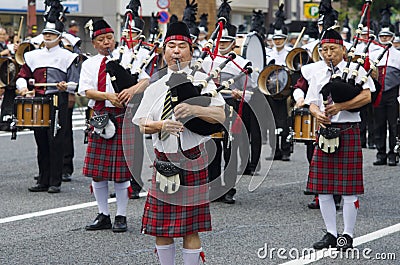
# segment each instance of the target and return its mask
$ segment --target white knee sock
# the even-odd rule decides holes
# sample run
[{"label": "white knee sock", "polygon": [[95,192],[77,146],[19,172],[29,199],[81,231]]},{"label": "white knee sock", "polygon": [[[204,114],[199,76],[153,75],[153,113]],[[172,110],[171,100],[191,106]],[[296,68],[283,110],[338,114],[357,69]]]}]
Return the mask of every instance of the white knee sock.
[{"label": "white knee sock", "polygon": [[349,196],[343,196],[344,203],[343,206],[343,210],[344,230],[343,234],[347,234],[352,237],[353,237],[354,228],[355,226],[358,208],[358,197],[355,195],[351,195]]},{"label": "white knee sock", "polygon": [[126,182],[118,183],[114,182],[114,187],[116,194],[117,211],[116,215],[126,216],[127,205],[129,200],[128,192],[128,188],[130,185],[130,181],[124,181]]},{"label": "white knee sock", "polygon": [[202,248],[198,249],[187,249],[183,248],[182,253],[183,255],[184,265],[199,265],[200,263],[200,253],[202,252]]},{"label": "white knee sock", "polygon": [[169,245],[156,245],[157,252],[159,259],[161,265],[175,265],[175,243],[173,243]]},{"label": "white knee sock", "polygon": [[92,181],[93,192],[95,196],[98,206],[99,213],[103,213],[105,215],[109,215],[108,198],[108,181],[102,181],[98,182]]},{"label": "white knee sock", "polygon": [[334,200],[332,194],[320,194],[319,197],[320,210],[326,226],[327,231],[336,237],[337,237],[336,216],[336,208]]}]

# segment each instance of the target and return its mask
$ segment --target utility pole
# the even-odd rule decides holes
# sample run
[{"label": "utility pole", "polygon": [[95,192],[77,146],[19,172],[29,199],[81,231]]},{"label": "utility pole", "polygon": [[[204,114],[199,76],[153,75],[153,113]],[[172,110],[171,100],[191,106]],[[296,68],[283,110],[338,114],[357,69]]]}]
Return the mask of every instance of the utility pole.
[{"label": "utility pole", "polygon": [[27,17],[28,35],[36,35],[37,33],[37,27],[36,8],[36,0],[28,0],[27,13]]}]

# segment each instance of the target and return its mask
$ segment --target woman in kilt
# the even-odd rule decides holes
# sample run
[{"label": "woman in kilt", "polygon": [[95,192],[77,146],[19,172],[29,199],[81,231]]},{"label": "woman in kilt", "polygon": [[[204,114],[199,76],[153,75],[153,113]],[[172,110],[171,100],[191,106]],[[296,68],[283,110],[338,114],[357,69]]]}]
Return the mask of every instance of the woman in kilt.
[{"label": "woman in kilt", "polygon": [[[185,265],[200,264],[200,257],[204,258],[198,232],[211,231],[211,219],[209,205],[207,179],[208,181],[207,164],[208,158],[205,151],[204,142],[210,139],[190,131],[178,120],[192,115],[211,123],[222,122],[225,117],[223,108],[224,100],[220,94],[211,99],[211,104],[206,107],[181,103],[175,106],[172,111],[169,89],[166,83],[171,84],[171,74],[177,70],[177,59],[179,61],[183,71],[189,73],[188,63],[192,58],[192,42],[188,28],[184,22],[170,23],[164,41],[164,58],[168,66],[165,70],[165,75],[159,78],[147,88],[140,105],[133,119],[134,123],[139,125],[142,133],[152,134],[152,140],[157,162],[172,162],[179,167],[181,184],[174,193],[160,191],[165,185],[156,183],[156,176],[160,176],[154,168],[151,186],[146,200],[142,222],[142,232],[156,237],[156,248],[160,264],[165,265],[175,265],[175,249],[174,238],[183,237],[183,259]],[[197,72],[194,77],[195,80],[204,80],[207,75]],[[211,81],[203,91],[215,89],[215,84]],[[162,70],[156,74],[161,74]]]},{"label": "woman in kilt", "polygon": [[[316,249],[335,247],[345,250],[352,247],[354,227],[359,206],[358,195],[364,193],[362,168],[363,164],[360,140],[359,124],[361,120],[358,111],[349,111],[363,106],[371,101],[371,91],[376,91],[371,77],[363,86],[363,90],[352,99],[341,103],[330,102],[324,106],[321,90],[330,81],[333,71],[341,76],[346,63],[343,59],[345,54],[345,49],[340,34],[333,29],[328,29],[322,34],[320,51],[325,63],[316,71],[311,80],[305,103],[310,105],[310,110],[312,114],[323,127],[330,126],[340,128],[340,142],[338,150],[333,153],[326,153],[319,146],[315,148],[309,171],[309,175],[306,190],[319,195],[320,209],[327,231],[323,238],[312,246]],[[339,238],[336,226],[336,209],[333,194],[342,195],[344,201],[343,208],[344,231]],[[361,66],[356,83],[365,75],[365,71]],[[352,63],[350,67],[350,74],[356,65]],[[321,136],[318,135],[317,143]]]},{"label": "woman in kilt", "polygon": [[[86,230],[92,230],[111,229],[115,232],[127,232],[126,211],[131,190],[130,181],[132,176],[124,155],[122,129],[125,109],[122,105],[130,100],[130,96],[126,96],[128,90],[136,89],[140,94],[148,83],[148,79],[139,76],[141,80],[134,86],[118,94],[114,90],[109,76],[106,72],[106,63],[111,57],[110,52],[114,51],[115,45],[114,32],[105,20],[99,20],[88,26],[91,33],[92,43],[98,54],[88,59],[83,63],[79,83],[79,93],[86,96],[90,99],[88,105],[98,115],[107,113],[113,117],[116,130],[114,136],[105,136],[92,133],[89,138],[88,145],[84,162],[83,173],[86,176],[92,178],[91,187],[95,196],[98,206],[99,213],[92,224],[86,225]],[[114,224],[112,226],[111,222],[108,204],[108,181],[113,181],[116,194],[117,211]],[[127,135],[124,140],[128,141],[127,146],[133,146],[134,138],[134,132]],[[116,57],[120,54],[115,50],[114,56]]]}]

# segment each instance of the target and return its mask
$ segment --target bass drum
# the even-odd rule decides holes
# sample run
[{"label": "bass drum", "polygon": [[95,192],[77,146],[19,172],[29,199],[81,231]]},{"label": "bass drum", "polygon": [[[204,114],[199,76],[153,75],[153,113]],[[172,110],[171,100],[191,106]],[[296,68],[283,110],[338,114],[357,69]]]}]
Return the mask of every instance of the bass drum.
[{"label": "bass drum", "polygon": [[1,57],[0,60],[0,87],[5,87],[11,85],[15,85],[15,82],[17,75],[19,71],[19,66],[15,60],[11,58],[5,57]]},{"label": "bass drum", "polygon": [[252,62],[252,66],[254,67],[257,72],[264,68],[266,64],[266,53],[264,44],[262,39],[255,31],[246,35],[239,35],[236,39],[236,46],[234,51],[241,56],[246,59]]},{"label": "bass drum", "polygon": [[261,92],[275,99],[283,99],[288,97],[291,93],[291,87],[290,89],[291,81],[291,77],[289,72],[284,66],[276,65],[269,65],[262,70],[258,78],[258,86]]}]

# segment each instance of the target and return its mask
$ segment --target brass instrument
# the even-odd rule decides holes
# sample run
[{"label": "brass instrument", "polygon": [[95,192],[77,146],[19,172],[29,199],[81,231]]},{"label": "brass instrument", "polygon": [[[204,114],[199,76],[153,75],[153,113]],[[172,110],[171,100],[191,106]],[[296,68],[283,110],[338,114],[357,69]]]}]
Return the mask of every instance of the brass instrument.
[{"label": "brass instrument", "polygon": [[20,44],[15,54],[15,58],[16,62],[20,65],[24,65],[25,63],[24,55],[25,53],[36,49],[36,48],[33,43],[28,42],[24,42]]}]

